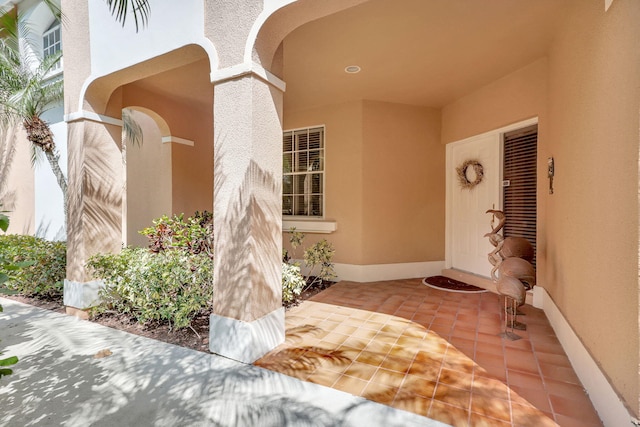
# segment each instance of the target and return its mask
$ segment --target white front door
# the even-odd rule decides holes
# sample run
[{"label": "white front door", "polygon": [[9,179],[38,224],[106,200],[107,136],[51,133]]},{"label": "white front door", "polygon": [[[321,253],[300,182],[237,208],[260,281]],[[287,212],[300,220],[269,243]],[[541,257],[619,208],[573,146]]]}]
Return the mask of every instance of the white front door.
[{"label": "white front door", "polygon": [[[484,235],[491,231],[491,215],[485,212],[489,209],[500,209],[501,205],[501,146],[500,133],[492,133],[449,144],[447,150],[447,267],[456,269],[488,277],[492,267],[486,255],[494,249]],[[459,181],[457,169],[469,160],[476,160],[482,165],[483,179],[472,188],[463,188]],[[467,176],[472,182],[475,176],[472,167],[468,169]]]}]

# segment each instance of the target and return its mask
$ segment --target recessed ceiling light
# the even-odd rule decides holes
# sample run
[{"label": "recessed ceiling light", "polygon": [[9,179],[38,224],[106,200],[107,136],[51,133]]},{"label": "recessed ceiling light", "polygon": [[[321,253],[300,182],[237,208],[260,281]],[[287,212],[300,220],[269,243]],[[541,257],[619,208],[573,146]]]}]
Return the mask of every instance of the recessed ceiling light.
[{"label": "recessed ceiling light", "polygon": [[352,66],[348,66],[345,68],[345,72],[348,73],[353,74],[358,73],[362,70],[361,69],[359,66],[355,65],[350,65]]}]

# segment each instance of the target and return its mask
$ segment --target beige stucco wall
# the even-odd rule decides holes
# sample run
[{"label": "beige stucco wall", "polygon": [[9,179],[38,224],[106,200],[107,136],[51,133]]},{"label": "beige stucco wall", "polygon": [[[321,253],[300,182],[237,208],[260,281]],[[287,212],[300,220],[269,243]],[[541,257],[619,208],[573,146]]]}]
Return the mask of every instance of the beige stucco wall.
[{"label": "beige stucco wall", "polygon": [[[442,141],[448,143],[535,116],[539,116],[538,165],[538,285],[544,287],[628,406],[638,415],[638,206],[638,137],[640,102],[639,78],[640,74],[640,26],[640,4],[632,0],[615,1],[607,13],[599,2],[575,2],[549,51],[549,55],[458,100],[442,109]],[[545,161],[552,156],[555,160],[554,194],[549,196]]]},{"label": "beige stucco wall", "polygon": [[[173,142],[165,144],[170,153],[170,163],[161,165],[170,167],[162,172],[169,175],[170,185],[170,198],[169,207],[163,214],[184,214],[189,217],[196,211],[212,211],[213,205],[213,131],[211,127],[213,88],[210,83],[204,84],[202,89],[210,92],[210,104],[190,104],[144,89],[144,81],[123,86],[123,106],[136,106],[151,109],[167,123],[170,136],[192,141],[194,146]],[[209,77],[199,72],[200,67],[182,67],[185,75],[180,78],[205,80]],[[161,166],[148,163],[144,172],[155,176]],[[158,135],[158,139],[169,135]]]},{"label": "beige stucco wall", "polygon": [[[355,264],[363,264],[362,231],[363,198],[362,194],[363,180],[362,174],[363,162],[362,154],[363,138],[362,122],[363,118],[363,107],[360,101],[301,111],[285,111],[283,126],[285,130],[320,125],[325,125],[325,141],[326,145],[325,156],[326,173],[325,178],[325,218],[337,221],[338,230],[328,235],[309,235],[305,241],[305,247],[325,237],[330,241],[336,250],[335,262]],[[288,232],[283,233],[284,248],[290,249],[288,242]],[[300,249],[298,254],[301,258],[302,253]]]},{"label": "beige stucco wall", "polygon": [[126,151],[127,195],[126,200],[127,204],[126,212],[127,245],[146,247],[149,240],[144,236],[140,235],[139,231],[152,225],[152,220],[163,215],[169,215],[172,211],[171,153],[172,148],[171,144],[162,144],[160,130],[153,119],[146,114],[134,112],[133,117],[143,131],[143,142],[139,145],[128,144]]},{"label": "beige stucco wall", "polygon": [[546,223],[546,247],[541,262],[546,266],[543,277],[552,298],[591,354],[634,413],[638,414],[638,354],[639,348],[638,309],[638,138],[640,103],[640,3],[635,0],[616,0],[606,14],[600,2],[577,2],[557,36],[549,54],[549,136],[542,152],[554,156],[556,161],[555,194],[548,198],[547,208],[540,213],[541,222]]},{"label": "beige stucco wall", "polygon": [[[359,265],[436,261],[444,259],[444,204],[445,194],[444,171],[445,148],[440,142],[440,113],[436,110],[420,107],[371,101],[356,101],[302,111],[285,111],[284,128],[291,129],[325,124],[326,128],[326,193],[325,218],[337,221],[337,231],[328,235],[320,234],[308,234],[305,246],[326,237],[336,249],[335,262]],[[284,233],[284,243],[287,248],[288,234]]]},{"label": "beige stucco wall", "polygon": [[73,66],[65,65],[64,74],[64,108],[65,114],[78,111],[81,107],[80,103],[80,94],[84,83],[91,73],[90,57],[89,35],[88,2],[76,0],[61,0],[61,8],[67,20],[74,24],[62,26],[62,41],[64,48],[64,53],[65,57],[74,59]]},{"label": "beige stucco wall", "polygon": [[[31,143],[26,140],[26,135],[20,126],[15,129],[7,129],[0,132],[0,211],[5,211],[10,218],[10,226],[6,233],[19,234],[35,234],[35,215],[34,174],[31,162]],[[38,167],[48,167],[48,164],[42,164]]]},{"label": "beige stucco wall", "polygon": [[[210,124],[212,113],[210,109],[190,108],[187,112],[187,116],[181,120],[181,124],[185,129],[175,126],[178,137],[193,139],[194,145],[190,146],[172,142],[172,154],[173,196],[172,209],[175,214],[183,213],[187,216],[193,215],[195,211],[207,211],[212,212],[213,208],[213,130]],[[180,135],[193,135],[190,137],[185,137]],[[186,127],[191,130],[187,133]]]},{"label": "beige stucco wall", "polygon": [[445,147],[440,142],[440,111],[421,107],[370,101],[365,101],[363,111],[363,264],[379,264],[413,262],[440,261],[444,259],[445,202]]},{"label": "beige stucco wall", "polygon": [[453,142],[499,128],[509,124],[518,122],[544,114],[547,95],[547,58],[542,58],[525,67],[499,79],[445,106],[442,110],[442,138],[443,144]]}]

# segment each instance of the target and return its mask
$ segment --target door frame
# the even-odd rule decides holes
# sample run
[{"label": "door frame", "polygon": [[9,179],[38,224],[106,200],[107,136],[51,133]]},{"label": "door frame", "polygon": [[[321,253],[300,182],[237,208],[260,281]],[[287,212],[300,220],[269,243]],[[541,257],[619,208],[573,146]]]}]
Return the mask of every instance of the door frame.
[{"label": "door frame", "polygon": [[[449,172],[456,167],[452,163],[452,151],[456,145],[460,145],[471,142],[476,139],[485,137],[496,136],[496,133],[500,138],[500,148],[499,153],[500,159],[499,182],[502,183],[503,177],[503,158],[504,143],[503,134],[515,130],[536,124],[538,124],[539,120],[538,116],[531,118],[483,133],[449,143],[446,146],[446,170],[445,174],[446,182],[446,199],[445,206],[446,210],[445,219],[445,268],[449,269],[453,267],[452,262],[452,217],[453,213],[452,208],[452,194],[455,187],[455,183]],[[499,191],[499,205],[495,209],[503,209],[504,195],[501,187]]]}]

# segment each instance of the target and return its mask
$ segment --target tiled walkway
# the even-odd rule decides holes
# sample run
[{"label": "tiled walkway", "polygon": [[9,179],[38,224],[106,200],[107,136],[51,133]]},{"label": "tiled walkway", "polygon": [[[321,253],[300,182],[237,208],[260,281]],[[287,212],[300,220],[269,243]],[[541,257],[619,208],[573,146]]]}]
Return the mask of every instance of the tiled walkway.
[{"label": "tiled walkway", "polygon": [[602,425],[543,312],[530,306],[520,307],[526,315],[517,319],[527,324],[527,331],[516,331],[523,338],[516,341],[504,340],[497,336],[502,330],[500,298],[492,293],[465,294],[436,290],[423,285],[420,279],[366,283],[340,282],[315,297],[288,311],[286,319],[287,335],[286,342],[258,361],[257,365],[311,382],[331,387],[457,426],[542,426],[585,427]]}]

